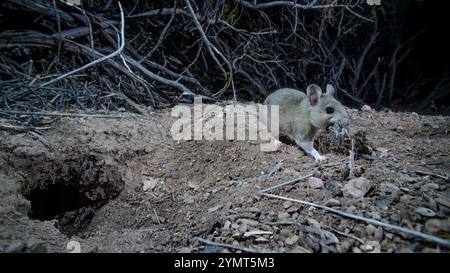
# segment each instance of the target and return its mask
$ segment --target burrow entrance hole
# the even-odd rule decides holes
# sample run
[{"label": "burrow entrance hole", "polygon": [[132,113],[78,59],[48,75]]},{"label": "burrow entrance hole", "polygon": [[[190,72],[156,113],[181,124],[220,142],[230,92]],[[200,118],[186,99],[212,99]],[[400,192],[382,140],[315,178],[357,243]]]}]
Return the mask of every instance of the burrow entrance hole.
[{"label": "burrow entrance hole", "polygon": [[77,210],[84,207],[96,204],[84,196],[84,194],[74,187],[70,185],[65,185],[58,183],[50,185],[46,188],[33,190],[27,197],[31,204],[31,210],[29,213],[30,218],[37,219],[42,221],[55,219],[57,217],[67,212]]},{"label": "burrow entrance hole", "polygon": [[22,184],[22,194],[30,201],[31,209],[28,214],[31,219],[37,219],[42,221],[57,220],[60,231],[69,235],[75,234],[85,228],[89,223],[93,216],[96,209],[105,204],[120,193],[124,187],[124,183],[116,165],[107,165],[106,162],[97,156],[89,155],[82,155],[69,158],[63,156],[58,160],[48,158],[43,160],[29,160],[34,163],[25,167],[26,177]]}]

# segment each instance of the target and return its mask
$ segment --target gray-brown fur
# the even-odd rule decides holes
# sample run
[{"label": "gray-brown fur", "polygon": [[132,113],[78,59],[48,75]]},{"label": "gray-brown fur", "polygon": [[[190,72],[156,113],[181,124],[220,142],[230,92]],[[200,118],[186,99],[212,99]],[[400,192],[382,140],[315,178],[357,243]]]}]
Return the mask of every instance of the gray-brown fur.
[{"label": "gray-brown fur", "polygon": [[[279,128],[280,134],[286,135],[292,138],[298,145],[304,149],[306,153],[312,156],[318,161],[326,160],[313,147],[313,141],[315,136],[320,129],[325,129],[329,126],[336,123],[342,126],[347,126],[350,120],[348,114],[343,105],[334,98],[334,94],[335,90],[333,86],[327,84],[327,92],[323,94],[320,87],[314,84],[307,86],[307,94],[297,90],[288,88],[279,89],[268,96],[265,101],[265,105],[279,105]],[[333,108],[333,113],[327,113],[327,107]]]}]

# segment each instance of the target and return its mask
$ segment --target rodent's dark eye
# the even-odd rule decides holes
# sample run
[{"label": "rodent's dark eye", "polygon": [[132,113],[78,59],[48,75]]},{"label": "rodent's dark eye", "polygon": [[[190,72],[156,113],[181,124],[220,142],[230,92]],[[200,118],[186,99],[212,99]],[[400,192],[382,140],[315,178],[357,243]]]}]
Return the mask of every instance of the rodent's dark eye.
[{"label": "rodent's dark eye", "polygon": [[331,114],[334,113],[334,108],[329,106],[330,107],[326,107],[325,110],[327,114]]}]

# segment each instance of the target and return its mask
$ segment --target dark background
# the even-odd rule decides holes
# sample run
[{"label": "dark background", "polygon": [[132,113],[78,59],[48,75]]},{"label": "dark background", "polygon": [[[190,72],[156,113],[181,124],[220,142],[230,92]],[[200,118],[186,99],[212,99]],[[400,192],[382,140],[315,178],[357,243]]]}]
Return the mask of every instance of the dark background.
[{"label": "dark background", "polygon": [[[405,46],[400,52],[410,51],[397,67],[395,82],[395,91],[392,100],[376,106],[380,109],[386,108],[396,110],[414,111],[425,114],[450,114],[450,43],[449,39],[450,3],[445,0],[393,0],[381,0],[381,6],[389,6],[387,19],[380,22],[380,36],[372,54],[365,65],[369,71],[378,56],[388,59],[394,48],[395,40],[402,42],[415,36],[409,47]],[[55,19],[44,16],[37,16],[35,12],[20,9],[11,4],[3,4],[7,9],[0,10],[0,33],[29,30],[45,32],[49,34],[46,21],[50,24],[54,24]],[[50,62],[49,51],[30,49],[6,50],[2,48],[6,55],[21,64],[26,62],[31,55],[35,60],[40,59]],[[267,94],[257,92],[254,83],[244,78],[240,79],[236,76],[236,85],[238,89],[238,99],[243,100],[262,101]],[[218,90],[224,85],[219,73],[212,74],[216,69],[205,70],[201,65],[192,69],[202,84],[211,84],[212,89]],[[187,46],[199,38],[192,23],[177,15],[175,20],[179,26],[177,31],[184,31]],[[275,86],[271,81],[261,81],[261,85],[267,90],[263,92],[271,92],[278,88],[287,86],[301,89],[306,85],[305,80],[292,81],[288,79],[280,79],[280,86]],[[71,53],[61,52],[69,62],[78,61],[73,67],[65,66],[64,60],[60,60],[59,73],[73,69],[90,60],[83,60],[78,56],[70,56]],[[177,53],[175,49],[170,49],[173,45],[178,46],[180,36],[175,32],[167,37],[167,41],[161,46],[166,54]],[[328,71],[315,70],[314,65],[306,79],[328,81]],[[127,21],[127,32],[128,38],[136,34],[144,20]],[[150,100],[138,94],[131,87],[129,96],[134,102],[150,105]],[[118,20],[116,6],[112,5],[108,10],[100,10],[100,14]],[[148,45],[152,46],[162,29],[155,28],[152,24],[148,28],[155,37]],[[171,6],[168,0],[151,2],[152,8]],[[347,105],[358,107],[362,106],[347,97],[340,95],[340,99]],[[104,6],[106,1],[98,1],[92,7],[83,3],[87,11],[98,12],[95,5]],[[267,9],[267,14],[276,22],[280,9]],[[242,20],[242,27],[250,29],[260,23]],[[160,94],[169,102],[176,98],[176,92]],[[377,97],[366,96],[363,102],[374,106]],[[200,10],[202,5],[208,5],[215,1],[193,1]],[[369,37],[362,37],[369,34],[370,28],[358,34],[362,43]],[[134,1],[123,3],[126,10],[132,10],[131,6],[135,5]],[[156,23],[167,22],[169,16],[154,19]],[[179,72],[190,63],[188,58],[176,71]],[[65,98],[64,107],[73,102],[77,98]],[[226,91],[220,99],[230,99],[231,91]],[[304,13],[305,18],[311,17],[312,22],[317,13]],[[351,50],[356,42],[350,41],[344,47]],[[150,8],[141,1],[136,1],[143,10]],[[98,80],[103,71],[89,74]],[[253,12],[243,8],[242,17]],[[163,63],[161,59],[157,59],[159,55],[154,53],[155,62]],[[0,80],[10,80],[9,76],[0,75]],[[187,52],[193,56],[196,52],[195,48]],[[92,103],[89,107],[96,108],[98,104]],[[51,55],[57,52],[55,48],[50,51]],[[102,37],[100,33],[95,33],[94,37]],[[191,30],[181,30],[181,25]],[[87,44],[86,40],[77,40],[81,43]],[[104,45],[97,42],[96,45],[100,48]],[[70,9],[63,6],[63,10],[70,11]],[[283,77],[282,70],[278,76]],[[62,29],[69,29],[66,25]],[[92,95],[93,100],[98,99]],[[344,89],[349,86],[344,84]],[[370,72],[364,71],[366,75]]]},{"label": "dark background", "polygon": [[[419,104],[421,98],[425,98],[433,89],[437,82],[443,77],[449,78],[450,74],[444,75],[450,71],[449,67],[450,59],[450,8],[449,1],[432,1],[428,0],[418,1],[398,1],[403,5],[404,13],[404,22],[400,28],[397,35],[401,37],[410,37],[419,32],[424,31],[413,42],[413,47],[411,52],[399,66],[398,75],[398,82],[399,86],[406,86],[411,83],[418,80],[423,83],[421,94],[417,97]],[[450,106],[450,87],[447,83],[447,88],[442,89],[441,94],[435,101],[437,106]],[[399,11],[399,16],[402,16],[402,11]],[[447,115],[450,110],[446,109]]]}]

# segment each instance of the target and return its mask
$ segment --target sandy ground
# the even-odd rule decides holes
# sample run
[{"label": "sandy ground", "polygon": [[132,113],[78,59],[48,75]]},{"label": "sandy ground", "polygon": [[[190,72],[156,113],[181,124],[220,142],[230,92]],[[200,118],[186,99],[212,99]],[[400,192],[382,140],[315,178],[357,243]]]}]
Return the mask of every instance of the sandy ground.
[{"label": "sandy ground", "polygon": [[[172,120],[168,111],[154,112],[150,117],[130,116],[120,119],[44,117],[40,120],[47,129],[30,131],[3,129],[0,133],[0,252],[167,252],[231,252],[238,251],[279,252],[449,252],[447,247],[382,227],[351,219],[314,207],[260,195],[257,191],[309,174],[314,177],[274,190],[274,194],[327,206],[332,208],[429,234],[444,239],[450,239],[450,191],[447,178],[450,171],[450,118],[443,116],[423,116],[413,113],[385,113],[349,109],[352,119],[350,134],[356,141],[357,156],[352,171],[348,170],[349,141],[336,148],[323,134],[316,143],[329,159],[327,163],[317,164],[297,147],[286,141],[277,152],[263,153],[256,143],[247,141],[174,141],[169,133]],[[19,125],[9,120],[1,119],[2,128]],[[196,237],[212,242],[234,246],[224,247],[198,241]]]}]

